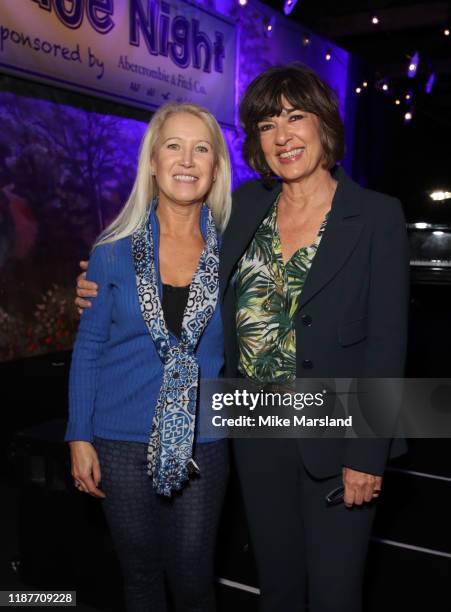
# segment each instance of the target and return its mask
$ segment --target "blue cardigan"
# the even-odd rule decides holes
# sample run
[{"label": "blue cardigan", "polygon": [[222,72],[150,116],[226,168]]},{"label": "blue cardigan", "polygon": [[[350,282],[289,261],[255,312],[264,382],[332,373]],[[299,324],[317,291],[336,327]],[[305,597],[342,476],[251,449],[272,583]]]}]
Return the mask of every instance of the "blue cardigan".
[{"label": "blue cardigan", "polygon": [[[91,257],[87,277],[98,284],[98,296],[92,300],[92,306],[83,313],[73,351],[69,387],[69,418],[65,440],[82,440],[92,442],[94,436],[117,440],[147,442],[153,417],[156,402],[162,382],[163,366],[141,314],[136,285],[131,235],[120,240],[95,247]],[[224,364],[224,344],[219,299],[216,309],[197,346],[196,354],[199,362],[200,380],[219,378]],[[159,271],[159,227],[156,214],[153,209],[151,214],[156,266]],[[203,207],[200,220],[201,232],[205,238],[208,210]],[[196,432],[196,442],[212,442],[212,438],[203,438]],[[158,273],[160,299],[162,294],[162,284]],[[176,337],[170,333],[171,342],[177,343]],[[200,406],[197,410],[206,410],[207,407]]]}]

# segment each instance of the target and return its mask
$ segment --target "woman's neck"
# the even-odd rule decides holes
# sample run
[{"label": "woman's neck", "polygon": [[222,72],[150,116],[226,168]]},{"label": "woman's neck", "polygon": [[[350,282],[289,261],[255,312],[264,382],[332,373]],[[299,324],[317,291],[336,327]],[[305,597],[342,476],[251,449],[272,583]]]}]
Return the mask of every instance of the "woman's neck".
[{"label": "woman's neck", "polygon": [[160,233],[183,239],[188,236],[192,236],[200,233],[199,218],[202,206],[201,202],[197,203],[179,204],[167,201],[164,197],[160,197],[156,212],[160,227]]},{"label": "woman's neck", "polygon": [[330,206],[338,184],[327,169],[322,169],[309,176],[304,178],[298,182],[282,182],[282,198],[286,205],[300,210],[318,208],[322,208],[328,205]]}]

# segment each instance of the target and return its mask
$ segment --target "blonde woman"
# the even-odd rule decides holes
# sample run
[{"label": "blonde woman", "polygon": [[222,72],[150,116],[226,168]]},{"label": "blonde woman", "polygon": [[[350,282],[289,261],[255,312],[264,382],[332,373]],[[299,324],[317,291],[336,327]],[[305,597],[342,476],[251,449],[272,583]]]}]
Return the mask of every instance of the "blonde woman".
[{"label": "blonde woman", "polygon": [[169,588],[177,612],[205,612],[214,610],[213,579],[213,554],[218,522],[228,475],[227,440],[202,439],[197,430],[197,387],[202,378],[218,378],[223,366],[223,333],[218,300],[219,233],[224,229],[230,214],[230,161],[221,131],[213,115],[199,106],[169,104],[159,109],[148,126],[141,147],[137,175],[131,194],[118,218],[99,236],[90,259],[88,278],[97,282],[99,292],[83,315],[73,353],[70,382],[70,413],[66,436],[71,452],[72,473],[77,489],[101,499],[122,567],[128,612],[166,611],[165,581]]}]

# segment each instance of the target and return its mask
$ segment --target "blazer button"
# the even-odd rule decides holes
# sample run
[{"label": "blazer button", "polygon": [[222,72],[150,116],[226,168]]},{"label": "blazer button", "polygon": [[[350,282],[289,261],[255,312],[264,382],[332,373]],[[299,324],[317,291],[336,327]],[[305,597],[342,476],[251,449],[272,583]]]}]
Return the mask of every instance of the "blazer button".
[{"label": "blazer button", "polygon": [[311,360],[307,359],[304,359],[302,363],[302,367],[305,369],[312,369],[313,367],[313,363]]},{"label": "blazer button", "polygon": [[307,314],[303,314],[301,318],[302,322],[304,326],[311,326],[312,324],[312,318],[311,316]]}]

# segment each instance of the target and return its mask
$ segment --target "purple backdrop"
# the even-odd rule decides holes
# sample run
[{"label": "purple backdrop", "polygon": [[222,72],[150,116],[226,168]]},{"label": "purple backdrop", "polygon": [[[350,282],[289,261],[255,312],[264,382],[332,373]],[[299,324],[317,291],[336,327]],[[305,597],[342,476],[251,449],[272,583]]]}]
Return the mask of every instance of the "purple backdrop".
[{"label": "purple backdrop", "polygon": [[[135,171],[139,143],[146,126],[142,122],[89,112],[66,105],[0,92],[0,283],[0,360],[7,360],[71,347],[77,323],[73,305],[73,285],[79,259],[87,257],[92,243],[102,227],[117,213],[128,194]],[[253,77],[275,63],[301,60],[315,68],[336,90],[340,97],[342,114],[346,118],[346,101],[348,54],[320,38],[310,34],[310,45],[303,45],[303,29],[255,1],[241,8],[236,1],[203,2],[209,7],[238,20],[240,42],[237,87],[239,98]],[[242,135],[239,130],[224,130],[232,160],[235,186],[253,175],[241,157]],[[274,32],[270,39],[264,35],[264,19],[275,14]],[[326,63],[324,56],[328,49],[332,49],[332,60]]]}]

